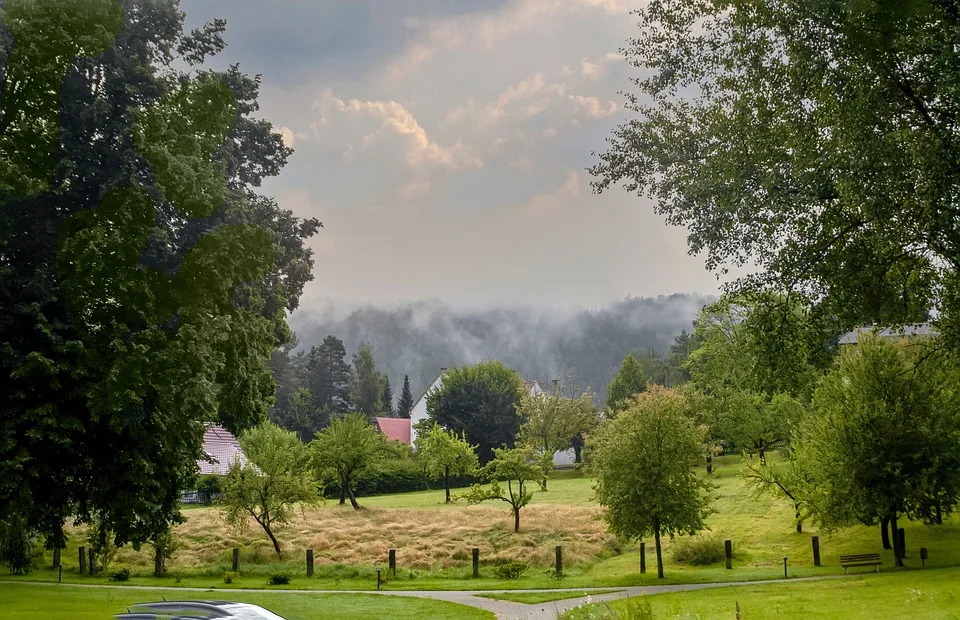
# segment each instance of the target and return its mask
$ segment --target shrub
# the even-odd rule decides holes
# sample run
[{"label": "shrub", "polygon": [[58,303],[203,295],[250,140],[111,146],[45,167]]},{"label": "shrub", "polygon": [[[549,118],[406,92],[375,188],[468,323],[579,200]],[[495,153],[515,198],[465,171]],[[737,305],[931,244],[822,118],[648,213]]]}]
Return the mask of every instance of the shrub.
[{"label": "shrub", "polygon": [[26,574],[37,567],[43,552],[39,537],[32,533],[22,524],[16,524],[0,521],[0,564],[6,564],[13,574]]},{"label": "shrub", "polygon": [[223,582],[226,584],[231,584],[240,578],[240,574],[237,572],[226,572],[223,577]]},{"label": "shrub", "polygon": [[123,581],[128,581],[130,577],[130,572],[128,568],[123,568],[111,574],[109,578],[111,582],[112,581],[118,582]]},{"label": "shrub", "polygon": [[672,552],[673,560],[678,563],[700,566],[715,564],[725,560],[724,542],[717,535],[709,535],[684,538],[681,538],[674,542]]},{"label": "shrub", "polygon": [[526,571],[527,565],[521,562],[511,561],[498,564],[493,569],[495,576],[500,579],[509,579],[516,580]]},{"label": "shrub", "polygon": [[291,579],[291,575],[287,573],[274,573],[269,577],[268,581],[270,585],[286,585],[290,583]]}]

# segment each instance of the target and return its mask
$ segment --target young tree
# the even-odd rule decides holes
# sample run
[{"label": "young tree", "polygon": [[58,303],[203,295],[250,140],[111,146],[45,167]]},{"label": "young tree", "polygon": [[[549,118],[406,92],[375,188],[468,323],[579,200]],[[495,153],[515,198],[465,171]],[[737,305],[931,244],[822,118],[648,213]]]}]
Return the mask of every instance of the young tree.
[{"label": "young tree", "polygon": [[606,404],[608,417],[615,417],[620,410],[628,405],[628,401],[633,396],[647,390],[648,377],[636,357],[631,353],[625,357],[619,370],[612,380],[608,387]]},{"label": "young tree", "polygon": [[262,528],[269,538],[278,557],[282,554],[277,534],[278,528],[287,525],[297,504],[312,504],[318,500],[317,486],[310,467],[310,452],[294,433],[266,421],[259,427],[247,430],[240,438],[240,444],[249,462],[245,464],[238,462],[232,464],[222,485],[222,508],[229,524],[240,529],[246,528],[248,518],[252,517]]},{"label": "young tree", "polygon": [[412,407],[413,409],[414,402],[410,387],[409,376],[405,373],[401,395],[397,407],[397,416],[401,418],[410,418]]},{"label": "young tree", "polygon": [[396,412],[394,408],[394,404],[393,395],[388,375],[380,373],[382,388],[381,400],[383,413],[388,417],[396,417]]},{"label": "young tree", "polygon": [[703,453],[703,441],[700,433],[686,413],[687,403],[680,392],[655,386],[639,395],[613,420],[602,426],[593,441],[593,465],[597,480],[596,487],[597,500],[606,508],[605,517],[613,533],[630,538],[641,538],[653,534],[655,541],[659,579],[664,577],[660,536],[681,533],[696,533],[704,528],[704,520],[709,511],[708,485],[697,477],[693,469]]},{"label": "young tree", "polygon": [[521,427],[519,436],[520,442],[533,448],[539,455],[539,462],[542,472],[540,486],[542,491],[547,491],[547,478],[553,467],[553,457],[556,452],[570,449],[574,438],[595,428],[599,421],[592,395],[588,390],[577,399],[563,398],[559,389],[552,395],[548,396],[544,394],[533,396],[523,394],[517,411],[524,422]]},{"label": "young tree", "polygon": [[[483,467],[480,473],[492,483],[487,487],[476,485],[460,497],[473,504],[489,500],[502,500],[510,505],[514,518],[514,532],[520,532],[520,510],[531,501],[533,493],[528,486],[529,482],[537,479],[542,475],[536,453],[528,445],[514,448],[497,448],[493,450],[494,458]],[[500,485],[501,480],[507,482],[506,492]]]},{"label": "young tree", "polygon": [[366,414],[370,420],[384,412],[384,404],[381,399],[383,393],[382,378],[381,374],[377,372],[371,348],[367,343],[361,343],[353,358],[353,372],[350,385],[351,402],[355,411]]},{"label": "young tree", "polygon": [[808,476],[794,459],[788,457],[787,460],[766,466],[759,466],[745,462],[742,475],[747,484],[753,488],[755,496],[765,493],[771,493],[775,497],[785,498],[793,503],[795,511],[795,524],[797,533],[802,533],[802,525],[807,516],[806,512],[808,508],[804,490],[811,482]]},{"label": "young tree", "polygon": [[428,396],[427,405],[429,419],[458,434],[464,434],[466,441],[477,446],[477,452],[481,463],[488,463],[493,456],[493,449],[502,446],[513,446],[520,426],[520,419],[516,411],[522,392],[522,382],[517,374],[500,362],[490,361],[453,369],[444,376],[443,387]]},{"label": "young tree", "polygon": [[374,466],[388,451],[387,441],[367,419],[365,415],[358,413],[349,413],[343,419],[335,418],[329,426],[317,434],[315,440],[310,443],[314,465],[323,479],[323,471],[332,471],[339,480],[341,487],[340,505],[344,504],[348,497],[354,510],[361,510],[352,488],[361,475]]},{"label": "young tree", "polygon": [[417,452],[431,474],[443,476],[444,482],[446,503],[451,503],[450,484],[450,470],[458,471],[462,474],[471,473],[479,466],[474,446],[459,437],[435,423],[428,432],[418,435],[416,442]]}]

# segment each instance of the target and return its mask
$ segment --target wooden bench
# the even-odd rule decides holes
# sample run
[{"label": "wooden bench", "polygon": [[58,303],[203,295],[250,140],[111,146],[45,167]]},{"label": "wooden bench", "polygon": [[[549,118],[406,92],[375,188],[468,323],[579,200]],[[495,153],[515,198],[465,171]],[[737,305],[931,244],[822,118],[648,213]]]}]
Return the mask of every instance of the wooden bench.
[{"label": "wooden bench", "polygon": [[844,555],[840,556],[840,563],[847,575],[847,569],[851,567],[870,566],[874,566],[876,572],[879,572],[879,566],[882,562],[880,560],[880,554],[875,553],[871,554]]}]

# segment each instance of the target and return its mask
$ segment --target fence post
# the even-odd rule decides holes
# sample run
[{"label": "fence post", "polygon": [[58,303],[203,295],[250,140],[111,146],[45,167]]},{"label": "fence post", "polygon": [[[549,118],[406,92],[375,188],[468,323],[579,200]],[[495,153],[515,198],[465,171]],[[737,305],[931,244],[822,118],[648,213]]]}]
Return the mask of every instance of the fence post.
[{"label": "fence post", "polygon": [[85,549],[82,545],[79,548],[79,562],[80,574],[83,575],[86,571],[86,556]]},{"label": "fence post", "polygon": [[314,574],[314,555],[312,549],[306,549],[306,575],[311,578]]},{"label": "fence post", "polygon": [[640,573],[645,575],[646,571],[645,542],[640,542]]},{"label": "fence post", "polygon": [[563,571],[562,550],[562,546],[558,544],[555,548],[555,571],[558,577],[562,575]]},{"label": "fence post", "polygon": [[819,544],[819,536],[813,536],[812,540],[813,560],[815,568],[821,566],[821,562]]},{"label": "fence post", "polygon": [[239,572],[239,548],[233,548],[232,553],[232,572]]},{"label": "fence post", "polygon": [[388,556],[388,566],[391,571],[393,577],[397,576],[396,575],[396,549],[390,549]]},{"label": "fence post", "polygon": [[93,548],[88,549],[89,573],[91,576],[94,575],[97,569],[95,552]]},{"label": "fence post", "polygon": [[927,548],[923,547],[920,548],[921,568],[925,568],[925,562],[928,558],[928,552]]},{"label": "fence post", "polygon": [[478,579],[479,575],[479,548],[472,548],[472,559],[473,577]]},{"label": "fence post", "polygon": [[728,539],[724,541],[724,545],[726,568],[728,570],[732,569],[732,541]]}]

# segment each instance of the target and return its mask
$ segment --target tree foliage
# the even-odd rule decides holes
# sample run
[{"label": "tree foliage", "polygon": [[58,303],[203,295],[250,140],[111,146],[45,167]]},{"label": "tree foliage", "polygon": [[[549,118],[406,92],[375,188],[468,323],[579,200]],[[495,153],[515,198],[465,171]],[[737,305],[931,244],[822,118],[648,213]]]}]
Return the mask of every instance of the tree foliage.
[{"label": "tree foliage", "polygon": [[638,396],[613,420],[605,424],[591,441],[593,466],[597,481],[595,489],[598,501],[606,508],[605,517],[612,532],[628,538],[641,538],[651,535],[655,538],[659,578],[663,578],[661,535],[693,534],[703,529],[709,502],[707,484],[696,476],[693,468],[703,454],[703,439],[687,412],[687,404],[682,392],[654,386]]},{"label": "tree foliage", "polygon": [[353,370],[350,383],[350,391],[351,405],[355,411],[366,414],[371,419],[381,415],[384,411],[384,405],[382,401],[383,389],[383,376],[377,372],[372,350],[367,343],[362,343],[353,357]]},{"label": "tree foliage", "polygon": [[376,466],[380,459],[387,455],[389,449],[386,438],[369,422],[363,413],[350,413],[342,418],[335,418],[328,427],[317,433],[316,437],[310,444],[313,456],[313,463],[321,478],[327,477],[326,472],[332,472],[340,482],[341,488],[340,504],[344,504],[347,498],[355,510],[361,510],[354,493],[354,487],[358,479],[367,471]]},{"label": "tree foliage", "polygon": [[615,417],[619,411],[629,405],[629,400],[634,396],[646,390],[649,378],[636,357],[631,353],[624,358],[619,370],[608,386],[606,404],[609,417]]},{"label": "tree foliage", "polygon": [[576,399],[564,397],[559,388],[554,394],[522,395],[518,411],[523,423],[520,429],[519,439],[522,444],[532,447],[538,453],[542,474],[540,480],[541,490],[547,491],[547,478],[553,466],[553,457],[556,452],[569,449],[572,445],[574,438],[582,434],[587,434],[598,425],[599,421],[597,409],[593,401],[593,395],[589,390]]},{"label": "tree foliage", "polygon": [[400,398],[397,405],[397,416],[401,418],[410,418],[414,402],[410,386],[409,376],[405,374]]},{"label": "tree foliage", "polygon": [[481,463],[488,463],[493,457],[493,449],[504,446],[513,447],[520,425],[520,418],[517,411],[523,389],[519,376],[500,362],[490,361],[453,369],[444,375],[442,387],[428,396],[427,405],[429,419],[458,434],[463,434],[468,442],[477,446],[477,453]]},{"label": "tree foliage", "polygon": [[417,453],[431,475],[443,476],[445,491],[445,501],[449,504],[451,500],[450,489],[450,475],[451,471],[464,475],[473,473],[479,465],[474,446],[470,445],[464,438],[434,423],[428,432],[418,435],[415,444]]},{"label": "tree foliage", "polygon": [[741,287],[776,283],[781,289],[806,291],[848,326],[875,323],[893,324],[923,320],[934,306],[950,347],[956,347],[960,247],[957,227],[958,143],[960,61],[955,51],[957,4],[932,0],[892,3],[775,0],[761,3],[654,0],[638,11],[640,31],[625,50],[628,60],[640,70],[626,104],[634,116],[615,130],[608,147],[592,170],[597,192],[621,182],[627,191],[648,197],[669,223],[686,227],[692,252],[705,252],[708,268],[725,271],[731,266],[759,266],[760,274],[740,280]]},{"label": "tree foliage", "polygon": [[[538,479],[542,474],[535,451],[530,446],[520,446],[515,448],[497,448],[493,450],[494,458],[481,469],[481,474],[492,483],[488,486],[476,485],[460,497],[471,503],[478,503],[489,500],[500,500],[510,505],[514,520],[514,532],[520,532],[520,511],[532,500],[533,492],[529,487],[530,482]],[[505,480],[507,484],[506,490],[499,484]]]},{"label": "tree foliage", "polygon": [[307,357],[307,384],[313,397],[314,406],[318,413],[318,429],[324,428],[329,422],[331,415],[343,415],[350,410],[350,385],[352,370],[345,360],[346,350],[341,339],[329,334],[322,341],[320,345],[311,347]]},{"label": "tree foliage", "polygon": [[312,474],[309,451],[295,434],[266,421],[261,426],[246,431],[240,438],[240,444],[249,462],[232,463],[222,487],[221,506],[229,524],[242,530],[246,527],[249,518],[253,518],[262,528],[269,538],[278,557],[282,554],[277,534],[278,528],[289,524],[295,505],[315,503],[319,498],[316,482]]}]

